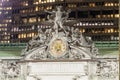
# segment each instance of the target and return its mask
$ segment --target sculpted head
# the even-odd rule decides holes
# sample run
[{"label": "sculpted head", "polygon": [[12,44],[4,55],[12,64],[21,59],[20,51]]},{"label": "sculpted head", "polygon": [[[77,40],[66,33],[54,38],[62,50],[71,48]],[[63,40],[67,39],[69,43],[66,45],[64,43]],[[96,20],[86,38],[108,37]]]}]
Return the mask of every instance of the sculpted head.
[{"label": "sculpted head", "polygon": [[58,6],[55,8],[59,11],[61,11],[62,6]]}]

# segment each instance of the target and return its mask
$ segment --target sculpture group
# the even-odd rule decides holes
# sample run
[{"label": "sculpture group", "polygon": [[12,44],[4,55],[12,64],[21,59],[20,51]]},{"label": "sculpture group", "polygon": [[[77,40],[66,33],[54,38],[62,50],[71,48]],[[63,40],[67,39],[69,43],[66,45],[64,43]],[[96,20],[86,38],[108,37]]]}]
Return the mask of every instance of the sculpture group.
[{"label": "sculpture group", "polygon": [[[39,28],[38,30],[38,34],[30,40],[27,44],[26,48],[22,50],[22,58],[19,63],[14,62],[16,61],[11,62],[7,61],[2,63],[2,65],[1,70],[2,68],[1,76],[1,80],[42,80],[40,76],[35,73],[31,73],[31,65],[28,63],[35,63],[33,62],[29,62],[29,59],[31,61],[39,60],[37,61],[49,61],[56,60],[60,61],[65,60],[69,61],[74,60],[72,61],[78,60],[80,61],[88,59],[89,60],[93,60],[93,62],[91,61],[86,61],[86,63],[89,64],[84,66],[84,64],[82,63],[85,69],[84,72],[85,72],[84,75],[79,75],[81,74],[74,75],[73,79],[71,80],[81,80],[82,78],[87,76],[88,79],[86,80],[108,80],[112,79],[113,80],[117,80],[116,77],[118,74],[118,65],[117,61],[111,60],[101,60],[97,59],[98,54],[98,50],[92,40],[84,36],[83,35],[79,30],[79,28],[69,27],[71,26],[65,26],[64,24],[67,20],[69,16],[70,10],[64,11],[62,11],[62,7],[61,6],[57,6],[55,11],[44,11],[50,14],[48,17],[48,21],[46,22],[53,23],[53,26],[50,27],[46,29]],[[98,77],[97,79],[93,78],[93,76]],[[88,71],[92,68],[91,72]],[[24,61],[28,61],[28,62],[24,62]],[[21,62],[22,60],[23,62],[23,63]],[[38,71],[39,73],[39,68]]]},{"label": "sculpture group", "polygon": [[[53,39],[63,38],[66,44],[68,44],[67,48],[68,46],[67,52],[65,56],[61,57],[61,59],[64,58],[68,57],[69,59],[72,58],[81,59],[79,58],[91,57],[91,58],[95,57],[98,53],[98,51],[96,47],[95,48],[93,41],[89,39],[84,37],[80,32],[78,28],[71,27],[67,27],[62,24],[66,22],[68,17],[69,17],[70,10],[64,11],[62,11],[62,7],[61,6],[57,6],[59,7],[56,7],[56,11],[44,11],[51,14],[48,18],[48,22],[54,23],[55,24],[48,29],[44,30],[40,28],[38,31],[38,35],[32,38],[33,39],[29,41],[25,50],[23,50],[23,54],[21,55],[28,55],[35,50],[39,48],[41,48],[45,50],[43,51],[44,50],[35,53],[34,51],[34,55],[31,55],[32,58],[36,56],[37,58],[41,56],[42,55],[44,59],[47,56],[45,55],[46,53],[48,57],[46,58],[55,58],[50,55],[49,54],[49,49],[48,49],[51,44],[50,44]],[[52,18],[51,20],[51,16],[53,17],[54,16],[53,20]],[[42,53],[39,55],[37,54]],[[41,59],[43,58],[38,58]]]}]

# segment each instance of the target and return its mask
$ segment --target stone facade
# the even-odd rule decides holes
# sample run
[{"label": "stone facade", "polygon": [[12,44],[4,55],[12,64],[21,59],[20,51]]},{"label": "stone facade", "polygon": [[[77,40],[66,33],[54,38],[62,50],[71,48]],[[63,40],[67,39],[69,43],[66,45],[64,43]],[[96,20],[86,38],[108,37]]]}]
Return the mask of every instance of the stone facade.
[{"label": "stone facade", "polygon": [[[110,57],[103,58],[99,57],[98,49],[97,49],[92,41],[88,38],[87,38],[80,33],[78,29],[71,28],[67,27],[64,27],[64,23],[70,23],[73,21],[67,21],[68,16],[70,12],[70,10],[66,11],[61,11],[62,6],[58,6],[56,11],[51,11],[53,12],[45,11],[51,14],[49,17],[48,15],[48,21],[44,23],[52,23],[54,27],[47,28],[49,29],[44,30],[40,28],[38,31],[38,35],[32,38],[28,43],[25,49],[23,50],[22,51],[22,55],[20,59],[16,61],[11,59],[9,60],[2,60],[1,63],[1,71],[0,69],[1,76],[1,80],[57,80],[61,79],[64,80],[118,80],[118,73],[119,75],[118,68],[118,60],[115,56],[115,58],[108,58]],[[51,19],[51,16],[53,17],[54,15],[54,19]]]}]

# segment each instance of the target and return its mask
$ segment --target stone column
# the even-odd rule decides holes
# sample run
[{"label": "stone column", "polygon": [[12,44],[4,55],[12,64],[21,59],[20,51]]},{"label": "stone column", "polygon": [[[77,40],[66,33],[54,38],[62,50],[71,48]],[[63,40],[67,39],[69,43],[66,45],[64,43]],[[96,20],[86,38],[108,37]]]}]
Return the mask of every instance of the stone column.
[{"label": "stone column", "polygon": [[27,74],[27,64],[28,63],[24,62],[22,63],[21,64],[21,80],[26,80]]},{"label": "stone column", "polygon": [[95,61],[92,62],[91,60],[89,63],[88,61],[88,80],[97,80],[96,77],[97,79],[96,75],[97,65]]}]

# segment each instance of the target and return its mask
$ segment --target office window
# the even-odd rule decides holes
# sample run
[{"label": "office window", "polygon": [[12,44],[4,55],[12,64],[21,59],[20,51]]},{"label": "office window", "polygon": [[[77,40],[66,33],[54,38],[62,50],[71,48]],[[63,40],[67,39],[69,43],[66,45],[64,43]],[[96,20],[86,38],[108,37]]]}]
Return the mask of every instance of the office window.
[{"label": "office window", "polygon": [[27,37],[26,34],[19,34],[18,36],[19,40],[21,38],[26,38]]},{"label": "office window", "polygon": [[104,6],[113,6],[117,4],[113,3],[106,2]]},{"label": "office window", "polygon": [[23,23],[27,23],[27,18],[23,18],[25,19],[22,19]]},{"label": "office window", "polygon": [[52,6],[48,6],[47,5],[46,10],[51,10],[52,8]]},{"label": "office window", "polygon": [[96,18],[101,18],[101,15],[96,15]]},{"label": "office window", "polygon": [[33,3],[34,4],[39,4],[39,0],[34,0]]},{"label": "office window", "polygon": [[36,5],[35,11],[39,11],[39,7],[37,6]]},{"label": "office window", "polygon": [[29,23],[33,23],[37,21],[36,18],[37,17],[31,17],[33,18],[29,18]]},{"label": "office window", "polygon": [[115,14],[115,18],[119,18],[120,15],[119,14]]},{"label": "office window", "polygon": [[[37,4],[35,5],[39,4],[48,3],[55,2],[55,0],[34,0],[33,3],[33,4]],[[62,1],[64,0],[59,0]]]},{"label": "office window", "polygon": [[8,40],[6,41],[0,41],[0,43],[10,43],[10,41]]},{"label": "office window", "polygon": [[85,29],[80,29],[80,32],[83,33],[85,32]]},{"label": "office window", "polygon": [[68,4],[69,9],[70,8],[74,8],[78,6],[75,4]]},{"label": "office window", "polygon": [[96,6],[95,3],[89,3],[90,8],[91,7],[95,7]]},{"label": "office window", "polygon": [[119,6],[119,3],[114,3],[114,6]]},{"label": "office window", "polygon": [[28,1],[24,1],[20,4],[23,6],[28,6]]}]

